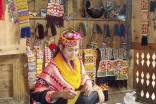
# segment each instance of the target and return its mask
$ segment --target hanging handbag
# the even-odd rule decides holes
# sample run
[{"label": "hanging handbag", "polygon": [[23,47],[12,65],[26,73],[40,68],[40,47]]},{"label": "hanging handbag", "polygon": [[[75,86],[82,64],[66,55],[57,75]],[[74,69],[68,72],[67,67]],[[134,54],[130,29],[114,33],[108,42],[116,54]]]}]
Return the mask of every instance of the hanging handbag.
[{"label": "hanging handbag", "polygon": [[90,8],[90,1],[88,0],[86,2],[86,11],[90,17],[91,16],[93,18],[100,18],[104,13],[105,12],[104,7],[102,0],[100,0],[97,8]]}]

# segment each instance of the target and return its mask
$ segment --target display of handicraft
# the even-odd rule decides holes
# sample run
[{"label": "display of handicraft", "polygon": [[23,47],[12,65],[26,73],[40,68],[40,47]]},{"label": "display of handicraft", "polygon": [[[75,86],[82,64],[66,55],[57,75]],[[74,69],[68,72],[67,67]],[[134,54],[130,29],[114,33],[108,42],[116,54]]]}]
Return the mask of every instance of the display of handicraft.
[{"label": "display of handicraft", "polygon": [[84,54],[84,58],[83,63],[84,63],[84,67],[90,78],[95,81],[96,69],[96,52],[92,49],[83,49]]},{"label": "display of handicraft", "polygon": [[[99,44],[100,39],[99,35],[102,35],[103,33],[101,28],[97,23],[96,25],[94,24],[92,31],[93,33],[91,39],[90,48],[93,49],[97,49]],[[94,30],[95,28],[96,30],[97,31]]]},{"label": "display of handicraft", "polygon": [[148,20],[149,22],[148,18],[149,12],[148,14],[149,10],[148,7],[149,9],[149,4],[148,0],[141,0],[141,31],[142,29],[141,34],[142,35],[141,44],[142,46],[146,46],[148,43],[147,42],[148,28]]},{"label": "display of handicraft", "polygon": [[124,54],[126,54],[126,49],[122,48],[117,48],[117,49],[106,47],[108,48],[100,48],[99,50],[100,56],[101,54],[100,59],[99,66],[97,72],[97,77],[96,81],[98,85],[102,86],[107,85],[111,87],[116,87],[123,86],[127,87],[127,74],[128,66],[128,62],[125,58]]},{"label": "display of handicraft", "polygon": [[[14,0],[9,0],[8,3],[8,10],[10,17],[11,22],[16,23],[14,24],[18,23],[18,18],[16,14],[16,8]],[[4,0],[2,0],[2,1],[3,1]]]},{"label": "display of handicraft", "polygon": [[106,24],[108,25],[104,24],[104,29],[103,36],[104,34],[102,44],[101,48],[106,48],[107,46],[107,44],[111,37],[110,33],[110,29],[108,24]]},{"label": "display of handicraft", "polygon": [[36,59],[35,55],[30,46],[30,42],[28,38],[27,37],[26,46],[26,55],[28,59],[28,80],[29,88],[32,89],[33,89],[36,83]]},{"label": "display of handicraft", "polygon": [[79,26],[77,31],[81,33],[82,35],[82,37],[80,45],[80,49],[85,49],[86,47],[86,39],[85,41],[86,37],[86,28],[84,23],[82,21]]},{"label": "display of handicraft", "polygon": [[18,17],[19,25],[20,23],[21,34],[21,38],[30,37],[30,29],[29,16],[28,7],[27,0],[16,0],[16,5]]},{"label": "display of handicraft", "polygon": [[[47,28],[49,28],[50,26],[53,37],[54,36],[57,34],[56,29],[56,27],[63,27],[64,21],[63,17],[64,13],[64,7],[63,3],[58,0],[54,1],[49,0],[48,4],[47,5],[46,19],[47,21]],[[60,2],[57,2],[58,1]]]}]

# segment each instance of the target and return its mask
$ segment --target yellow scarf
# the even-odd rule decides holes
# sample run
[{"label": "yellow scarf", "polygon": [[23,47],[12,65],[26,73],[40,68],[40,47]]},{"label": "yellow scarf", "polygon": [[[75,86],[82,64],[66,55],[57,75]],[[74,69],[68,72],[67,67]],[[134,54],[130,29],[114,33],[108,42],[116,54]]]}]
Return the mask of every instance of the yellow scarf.
[{"label": "yellow scarf", "polygon": [[78,58],[75,57],[73,60],[74,66],[74,68],[71,67],[70,62],[69,64],[65,62],[65,61],[59,52],[54,59],[55,62],[58,67],[59,70],[62,76],[65,80],[65,81],[71,85],[72,87],[76,89],[79,88],[81,82],[80,67],[80,63],[78,59]]}]

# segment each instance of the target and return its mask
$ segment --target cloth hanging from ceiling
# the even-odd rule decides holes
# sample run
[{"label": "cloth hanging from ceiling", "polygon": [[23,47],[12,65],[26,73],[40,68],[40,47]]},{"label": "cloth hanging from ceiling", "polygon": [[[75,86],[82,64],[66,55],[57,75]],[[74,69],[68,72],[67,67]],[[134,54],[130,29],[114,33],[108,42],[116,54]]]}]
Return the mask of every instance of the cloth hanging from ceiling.
[{"label": "cloth hanging from ceiling", "polygon": [[0,20],[4,20],[4,0],[0,0]]}]

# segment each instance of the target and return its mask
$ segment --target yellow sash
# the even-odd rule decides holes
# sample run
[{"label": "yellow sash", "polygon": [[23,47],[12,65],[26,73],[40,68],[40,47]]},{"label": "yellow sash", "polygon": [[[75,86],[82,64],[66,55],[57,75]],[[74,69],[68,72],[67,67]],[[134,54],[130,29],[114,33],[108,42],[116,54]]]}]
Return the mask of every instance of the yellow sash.
[{"label": "yellow sash", "polygon": [[59,70],[62,76],[65,80],[65,81],[71,85],[72,87],[76,89],[79,88],[81,81],[80,66],[80,62],[78,58],[76,56],[73,60],[74,66],[74,68],[71,67],[70,63],[66,63],[61,54],[59,52],[56,57],[54,59],[55,62],[58,67]]}]

